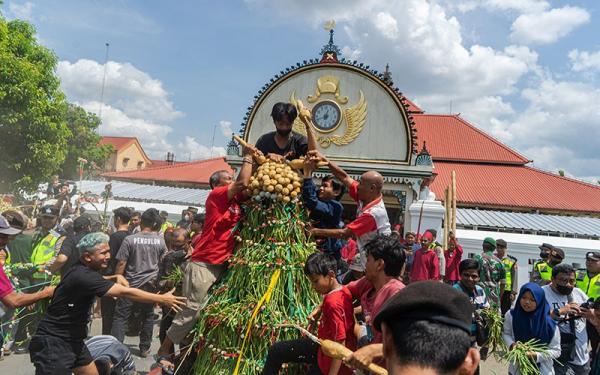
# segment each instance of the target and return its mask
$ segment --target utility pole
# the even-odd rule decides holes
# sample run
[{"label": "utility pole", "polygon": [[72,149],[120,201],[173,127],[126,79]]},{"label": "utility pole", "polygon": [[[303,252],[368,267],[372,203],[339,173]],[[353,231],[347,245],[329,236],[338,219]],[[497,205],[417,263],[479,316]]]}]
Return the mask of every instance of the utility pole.
[{"label": "utility pole", "polygon": [[109,50],[109,43],[107,42],[106,41],[105,46],[106,47],[105,54],[104,68],[103,77],[101,91],[100,104],[98,114],[100,121],[102,118],[102,111],[104,96],[106,78],[107,70],[107,66]]},{"label": "utility pole", "polygon": [[213,128],[212,140],[211,143],[210,154],[210,158],[214,157],[213,156],[213,154],[214,142],[216,129],[217,125],[215,124]]}]

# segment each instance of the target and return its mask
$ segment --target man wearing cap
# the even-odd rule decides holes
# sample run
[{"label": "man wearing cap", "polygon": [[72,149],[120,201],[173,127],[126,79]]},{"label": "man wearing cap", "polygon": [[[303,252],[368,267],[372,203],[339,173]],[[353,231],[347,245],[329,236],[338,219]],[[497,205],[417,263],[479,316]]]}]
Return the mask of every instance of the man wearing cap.
[{"label": "man wearing cap", "polygon": [[547,262],[551,250],[555,247],[548,243],[544,243],[539,246],[540,252],[540,259],[534,263],[531,274],[530,279],[531,282],[534,282],[542,286],[550,283],[552,271],[552,267],[549,267]]},{"label": "man wearing cap", "polygon": [[[47,298],[52,296],[55,287],[48,287],[29,294],[24,294],[15,292],[11,283],[4,271],[3,267],[0,267],[0,302],[5,306],[11,309],[30,305],[42,299]],[[5,249],[12,237],[19,234],[21,230],[10,226],[4,216],[0,216],[0,249]],[[0,333],[0,350],[3,350],[3,335]]]},{"label": "man wearing cap", "polygon": [[[576,276],[576,286],[584,292],[589,298],[593,298],[596,302],[600,297],[600,252],[596,251],[591,251],[586,254],[586,268],[578,270]],[[588,321],[587,324],[587,332],[591,347],[591,351],[592,361],[595,356],[597,347],[600,342],[600,337],[594,326]]]},{"label": "man wearing cap", "polygon": [[540,263],[536,269],[532,273],[532,281],[537,283],[542,286],[549,284],[551,280],[552,268],[559,264],[561,264],[565,257],[564,251],[561,249],[553,246],[549,251],[547,259],[545,263]]},{"label": "man wearing cap", "polygon": [[[32,249],[31,262],[35,268],[32,277],[32,287],[28,290],[33,292],[38,290],[49,283],[50,279],[49,266],[56,254],[60,249],[65,238],[65,233],[63,229],[58,226],[59,209],[55,206],[47,205],[42,207],[39,218],[41,222],[40,228],[34,232],[32,243]],[[20,354],[27,353],[28,331],[34,330],[40,317],[36,312],[35,314],[27,314],[20,320],[18,329],[15,338],[15,342],[21,343],[15,348],[15,353]]]},{"label": "man wearing cap", "polygon": [[76,246],[85,235],[91,232],[91,220],[86,216],[83,215],[76,218],[73,222],[73,233],[70,233],[63,242],[60,250],[58,253],[56,258],[48,268],[50,272],[55,273],[61,272],[64,275],[69,268],[78,262],[79,256]]},{"label": "man wearing cap", "polygon": [[476,373],[480,359],[477,349],[471,347],[470,334],[472,307],[467,297],[459,291],[445,284],[432,281],[427,281],[409,285],[391,298],[375,318],[374,326],[382,331],[383,344],[366,345],[343,360],[353,366],[365,369],[374,359],[385,358],[387,371],[391,375],[400,375],[417,374],[421,375],[456,374],[472,375]]},{"label": "man wearing cap", "polygon": [[506,275],[506,282],[504,290],[502,291],[500,304],[502,317],[504,316],[511,306],[518,293],[518,273],[517,258],[508,254],[507,251],[507,242],[502,239],[496,239],[496,257],[501,260],[504,266]]},{"label": "man wearing cap", "polygon": [[159,212],[160,216],[163,221],[159,232],[160,234],[164,234],[169,228],[173,228],[173,224],[168,221],[168,212],[163,210]]},{"label": "man wearing cap", "polygon": [[493,254],[497,245],[496,240],[490,237],[484,239],[482,246],[482,254],[475,255],[474,259],[480,264],[480,284],[483,288],[491,304],[497,308],[500,306],[500,296],[505,287],[506,281],[506,274],[504,266],[501,260]]}]

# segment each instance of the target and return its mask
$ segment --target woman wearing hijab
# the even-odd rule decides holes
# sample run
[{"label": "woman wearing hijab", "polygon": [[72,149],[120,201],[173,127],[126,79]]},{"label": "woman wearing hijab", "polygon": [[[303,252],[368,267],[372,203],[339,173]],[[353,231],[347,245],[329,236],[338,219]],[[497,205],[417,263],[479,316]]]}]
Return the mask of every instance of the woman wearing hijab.
[{"label": "woman wearing hijab", "polygon": [[[524,343],[532,339],[537,339],[539,342],[548,346],[547,355],[542,355],[535,352],[528,353],[529,357],[536,362],[542,375],[554,374],[553,363],[553,359],[558,358],[561,352],[560,343],[560,334],[556,322],[550,317],[550,306],[541,287],[534,283],[530,282],[522,286],[514,308],[510,310],[506,313],[503,331],[503,338],[510,351],[519,343]],[[509,374],[514,375],[520,374],[519,369],[512,362],[509,366]]]}]

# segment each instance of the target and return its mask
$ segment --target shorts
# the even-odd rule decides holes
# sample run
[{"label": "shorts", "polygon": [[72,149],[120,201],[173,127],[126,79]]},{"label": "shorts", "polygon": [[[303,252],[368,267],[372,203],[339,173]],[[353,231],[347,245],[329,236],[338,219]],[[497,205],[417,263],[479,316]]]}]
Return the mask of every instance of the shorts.
[{"label": "shorts", "polygon": [[225,265],[213,265],[200,262],[189,262],[185,268],[182,286],[182,295],[188,298],[186,304],[175,316],[171,326],[167,332],[167,336],[176,344],[180,344],[193,328],[199,316],[200,310],[210,288],[223,274],[227,268]]},{"label": "shorts", "polygon": [[74,368],[85,366],[91,363],[93,359],[83,340],[71,342],[52,336],[46,335],[35,335],[31,340],[29,347],[31,361],[36,369],[36,374],[53,375],[59,375],[70,374]]}]

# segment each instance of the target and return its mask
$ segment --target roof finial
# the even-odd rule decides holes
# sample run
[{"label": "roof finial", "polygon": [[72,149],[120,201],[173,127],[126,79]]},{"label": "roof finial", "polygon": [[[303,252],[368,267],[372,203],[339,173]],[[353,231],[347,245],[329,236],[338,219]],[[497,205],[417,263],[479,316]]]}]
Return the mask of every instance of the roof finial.
[{"label": "roof finial", "polygon": [[389,69],[389,63],[387,63],[385,69],[385,71],[383,75],[383,81],[389,86],[393,85],[392,76],[392,74],[390,70]]},{"label": "roof finial", "polygon": [[324,29],[328,31],[330,35],[328,44],[322,47],[321,54],[322,56],[321,63],[338,63],[338,56],[341,52],[338,46],[334,44],[334,40],[333,38],[334,34],[335,22],[334,20],[328,20],[324,25]]}]

